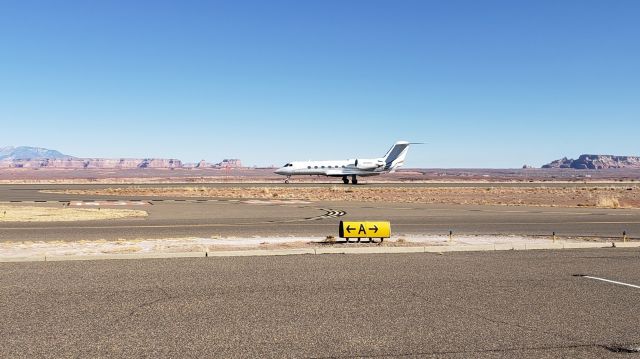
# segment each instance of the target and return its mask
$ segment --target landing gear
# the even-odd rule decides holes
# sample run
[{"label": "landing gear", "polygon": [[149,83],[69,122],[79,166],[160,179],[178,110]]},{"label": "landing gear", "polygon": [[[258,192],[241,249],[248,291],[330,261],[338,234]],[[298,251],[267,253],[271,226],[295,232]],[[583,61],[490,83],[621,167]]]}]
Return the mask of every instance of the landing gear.
[{"label": "landing gear", "polygon": [[[356,176],[357,175],[352,175],[351,178],[351,183],[355,185],[356,184],[358,183]],[[349,184],[349,181],[348,176],[344,176],[343,175],[342,180],[344,184]]]},{"label": "landing gear", "polygon": [[289,175],[284,181],[285,184],[289,184],[290,182],[290,180],[291,176]]}]

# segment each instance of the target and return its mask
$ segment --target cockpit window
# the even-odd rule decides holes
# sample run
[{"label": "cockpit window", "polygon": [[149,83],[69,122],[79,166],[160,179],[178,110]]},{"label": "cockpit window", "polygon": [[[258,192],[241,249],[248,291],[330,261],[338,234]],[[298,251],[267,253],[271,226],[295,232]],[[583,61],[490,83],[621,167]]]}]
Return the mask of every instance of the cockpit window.
[{"label": "cockpit window", "polygon": [[293,165],[290,163],[288,163],[283,166],[284,167],[290,167]]}]

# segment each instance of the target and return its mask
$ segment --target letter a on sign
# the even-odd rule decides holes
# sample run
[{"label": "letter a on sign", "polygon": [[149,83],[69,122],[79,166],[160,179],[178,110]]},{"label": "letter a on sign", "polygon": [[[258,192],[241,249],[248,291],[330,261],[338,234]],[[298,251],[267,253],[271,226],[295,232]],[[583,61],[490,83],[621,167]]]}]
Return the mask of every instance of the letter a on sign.
[{"label": "letter a on sign", "polygon": [[339,228],[339,236],[343,238],[389,238],[391,234],[390,222],[386,221],[362,221],[364,222],[356,221],[341,221]]}]

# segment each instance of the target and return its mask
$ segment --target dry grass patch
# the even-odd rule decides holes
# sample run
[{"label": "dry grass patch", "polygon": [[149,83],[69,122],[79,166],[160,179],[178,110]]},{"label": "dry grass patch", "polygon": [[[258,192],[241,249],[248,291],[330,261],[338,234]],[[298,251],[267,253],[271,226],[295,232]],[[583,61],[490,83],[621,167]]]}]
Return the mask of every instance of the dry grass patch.
[{"label": "dry grass patch", "polygon": [[599,196],[597,199],[596,203],[596,207],[607,208],[619,208],[620,204],[619,200],[615,197],[611,196]]},{"label": "dry grass patch", "polygon": [[327,243],[336,243],[336,237],[329,235],[330,236],[326,236],[325,240],[322,242]]},{"label": "dry grass patch", "polygon": [[0,205],[0,222],[54,222],[75,221],[98,220],[114,219],[132,217],[143,217],[147,216],[147,212],[139,210],[121,209],[96,209],[74,208],[43,207],[29,206]]},{"label": "dry grass patch", "polygon": [[497,185],[490,187],[382,187],[350,186],[312,187],[248,187],[244,188],[234,187],[171,187],[149,188],[133,187],[113,188],[94,190],[77,190],[53,191],[57,193],[92,195],[142,196],[191,197],[255,199],[271,199],[317,201],[349,201],[395,203],[450,204],[483,205],[532,206],[571,207],[584,206],[610,208],[626,207],[635,208],[640,207],[640,191],[621,187],[590,187],[574,188],[552,187],[502,187]]}]

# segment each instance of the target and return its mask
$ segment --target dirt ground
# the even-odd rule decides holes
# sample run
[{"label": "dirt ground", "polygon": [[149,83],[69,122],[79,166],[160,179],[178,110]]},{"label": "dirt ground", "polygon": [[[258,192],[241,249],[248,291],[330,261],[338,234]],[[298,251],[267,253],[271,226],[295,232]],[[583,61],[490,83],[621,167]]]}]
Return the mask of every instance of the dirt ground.
[{"label": "dirt ground", "polygon": [[70,208],[48,207],[22,206],[24,205],[0,205],[0,222],[37,222],[72,221],[97,220],[113,219],[129,217],[142,217],[147,216],[147,212],[139,210],[121,209],[88,209]]},{"label": "dirt ground", "polygon": [[[159,169],[155,168],[133,169],[64,169],[42,168],[0,168],[0,184],[45,183],[76,184],[93,183],[113,184],[136,183],[193,183],[231,183],[235,182],[254,183],[282,183],[285,177],[274,174],[275,168],[190,169]],[[573,169],[438,169],[402,168],[396,172],[373,177],[361,178],[362,183],[403,182],[535,182],[555,182],[559,181],[574,182],[640,182],[640,169],[577,170]],[[300,176],[295,178],[296,182],[312,183],[336,181],[340,184],[339,178],[329,179],[323,176]]]},{"label": "dirt ground", "polygon": [[6,241],[0,242],[0,262],[5,258],[20,258],[40,256],[66,256],[70,255],[93,256],[97,259],[102,255],[119,254],[145,254],[209,252],[210,253],[245,250],[274,250],[326,248],[363,248],[440,246],[446,251],[450,246],[462,251],[467,247],[482,245],[509,245],[522,247],[526,245],[547,245],[553,243],[583,243],[587,242],[605,244],[592,240],[586,241],[582,239],[566,239],[554,241],[549,238],[518,236],[457,236],[452,240],[446,236],[430,235],[419,235],[385,239],[384,243],[378,240],[371,242],[366,240],[359,243],[353,242],[347,245],[341,238],[339,243],[326,239],[310,237],[206,238],[173,238],[118,240],[114,241],[98,240],[68,241]]},{"label": "dirt ground", "polygon": [[640,186],[636,185],[607,187],[556,187],[552,188],[540,187],[497,187],[480,188],[476,187],[444,187],[436,188],[414,187],[375,187],[371,188],[352,186],[316,187],[276,187],[262,186],[246,188],[213,188],[192,186],[186,187],[143,188],[137,187],[110,188],[97,190],[78,190],[50,191],[57,193],[93,195],[197,197],[222,198],[298,200],[317,201],[350,201],[398,203],[501,205],[517,206],[521,205],[534,206],[623,208],[640,208]]}]

